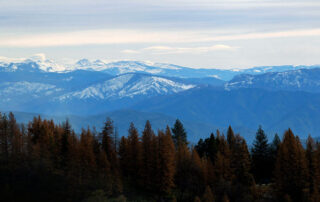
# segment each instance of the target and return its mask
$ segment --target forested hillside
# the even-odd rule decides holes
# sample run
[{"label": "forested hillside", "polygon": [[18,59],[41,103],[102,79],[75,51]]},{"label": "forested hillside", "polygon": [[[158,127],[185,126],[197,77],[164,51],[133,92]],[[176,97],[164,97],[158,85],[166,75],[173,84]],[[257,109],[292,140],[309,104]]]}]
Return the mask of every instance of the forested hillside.
[{"label": "forested hillside", "polygon": [[217,131],[204,139],[200,139],[197,145],[188,144],[187,134],[181,122],[177,119],[172,128],[168,127],[163,130],[154,131],[149,121],[145,123],[145,128],[140,135],[133,123],[129,127],[127,137],[119,137],[111,119],[107,118],[101,131],[88,128],[76,135],[68,121],[60,125],[55,124],[52,120],[44,120],[40,117],[36,117],[27,125],[21,125],[16,122],[14,115],[10,113],[9,115],[1,114],[0,123],[0,185],[1,201],[152,201],[244,201],[319,201],[320,151],[320,145],[309,136],[305,149],[299,139],[289,128],[283,135],[281,139],[276,134],[270,143],[261,126],[257,131],[254,143],[250,149],[245,140],[230,127],[226,134]]}]

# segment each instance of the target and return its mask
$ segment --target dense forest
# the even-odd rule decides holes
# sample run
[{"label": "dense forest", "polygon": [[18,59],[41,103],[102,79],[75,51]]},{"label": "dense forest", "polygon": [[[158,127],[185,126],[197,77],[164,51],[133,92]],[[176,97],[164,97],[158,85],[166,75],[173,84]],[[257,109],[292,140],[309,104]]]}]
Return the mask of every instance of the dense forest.
[{"label": "dense forest", "polygon": [[39,117],[35,117],[27,126],[16,123],[15,116],[11,113],[7,115],[0,113],[0,193],[1,201],[71,201],[99,202],[108,201],[195,201],[199,202],[220,201],[224,202],[229,201],[320,201],[319,189],[320,177],[320,145],[309,136],[305,147],[289,128],[283,135],[281,140],[277,134],[270,143],[261,126],[257,131],[255,141],[250,149],[243,138],[229,127],[226,135],[217,131],[204,140],[200,139],[196,146],[188,143],[187,134],[181,122],[178,119],[172,128],[168,127],[164,130],[153,131],[150,122],[146,122],[145,128],[140,135],[133,123],[129,127],[127,137],[119,137],[112,120],[107,118],[103,128],[100,133],[95,129],[83,129],[81,134],[76,134],[67,120],[62,124],[56,124],[51,120],[43,120]]}]

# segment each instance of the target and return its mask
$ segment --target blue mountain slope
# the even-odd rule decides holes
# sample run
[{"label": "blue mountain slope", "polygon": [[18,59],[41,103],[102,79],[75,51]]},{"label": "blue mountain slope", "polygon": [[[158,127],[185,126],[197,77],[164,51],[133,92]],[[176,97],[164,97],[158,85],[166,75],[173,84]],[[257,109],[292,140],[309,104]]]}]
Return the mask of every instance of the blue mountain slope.
[{"label": "blue mountain slope", "polygon": [[315,68],[313,69],[302,69],[290,71],[280,72],[275,72],[267,73],[259,75],[253,75],[245,74],[236,76],[235,78],[225,84],[225,88],[228,89],[251,88],[257,88],[271,90],[276,90],[299,91],[313,92],[320,93],[320,68]]},{"label": "blue mountain slope", "polygon": [[[141,112],[133,110],[119,110],[100,114],[92,116],[79,116],[71,115],[57,116],[34,113],[14,112],[15,115],[18,122],[26,124],[34,118],[40,115],[43,119],[53,119],[56,123],[61,123],[68,119],[71,124],[73,129],[78,133],[80,133],[82,128],[95,127],[98,132],[102,129],[104,123],[107,117],[110,117],[114,122],[115,127],[117,128],[120,136],[127,136],[129,127],[131,122],[133,122],[137,128],[140,133],[140,135],[143,130],[146,122],[148,120],[151,122],[153,130],[156,132],[159,130],[164,130],[167,126],[172,127],[177,117],[168,116],[160,113],[155,113]],[[202,123],[187,121],[182,120],[183,123],[189,136],[189,141],[196,143],[199,138],[209,136],[209,134],[217,128],[211,124]]]},{"label": "blue mountain slope", "polygon": [[176,94],[164,97],[157,97],[146,100],[132,107],[137,110],[141,110],[151,112],[160,112],[169,115],[174,115],[184,120],[199,121],[206,123],[211,123],[221,128],[231,125],[238,128],[242,128],[243,131],[239,131],[249,140],[254,137],[254,133],[248,134],[247,131],[253,131],[261,124],[266,130],[272,134],[276,132],[282,133],[286,129],[290,127],[304,138],[309,133],[318,137],[320,129],[318,122],[320,118],[320,114],[316,113],[320,108],[320,94],[314,94],[302,92],[291,92],[279,91],[275,92],[258,89],[243,89],[226,91],[208,87],[209,88],[199,88]]},{"label": "blue mountain slope", "polygon": [[[287,127],[292,127],[296,133],[304,137],[309,134],[318,136],[320,117],[320,70],[316,68],[287,66],[269,67],[261,67],[239,71],[206,69],[194,69],[168,64],[147,63],[130,61],[124,61],[112,63],[105,63],[101,61],[94,61],[82,60],[77,63],[79,70],[58,72],[52,67],[59,68],[49,61],[27,60],[19,63],[0,63],[0,111],[20,111],[34,113],[48,114],[55,117],[64,117],[69,114],[73,114],[77,116],[71,116],[76,126],[94,125],[93,122],[97,123],[105,113],[113,115],[118,122],[128,124],[129,119],[140,120],[140,128],[144,123],[144,115],[151,119],[158,120],[156,126],[162,118],[165,123],[173,122],[176,117],[181,119],[188,124],[188,129],[193,136],[202,136],[218,128],[224,131],[230,124],[250,141],[254,136],[256,128],[261,124],[271,136],[276,132],[282,133]],[[223,76],[239,75],[227,82],[216,78]],[[162,114],[154,119],[153,114]],[[128,127],[122,125],[121,130]],[[253,75],[246,74],[238,75],[247,72]],[[191,127],[193,123],[198,126]]]}]

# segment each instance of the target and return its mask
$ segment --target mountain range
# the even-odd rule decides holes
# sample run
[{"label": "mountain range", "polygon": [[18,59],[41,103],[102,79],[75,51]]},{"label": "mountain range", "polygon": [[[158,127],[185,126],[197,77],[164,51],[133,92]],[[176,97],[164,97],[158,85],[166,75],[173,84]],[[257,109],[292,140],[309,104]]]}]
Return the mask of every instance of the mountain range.
[{"label": "mountain range", "polygon": [[155,129],[163,128],[167,125],[172,125],[177,117],[181,119],[187,130],[191,141],[207,136],[217,129],[225,131],[229,124],[249,141],[252,141],[258,126],[261,124],[271,138],[276,132],[280,134],[290,126],[301,138],[306,138],[309,133],[314,136],[319,136],[320,106],[320,66],[291,66],[257,67],[249,69],[234,69],[230,70],[210,69],[197,69],[170,64],[132,61],[121,61],[108,63],[101,60],[91,61],[86,59],[82,59],[72,64],[59,64],[40,55],[26,59],[14,59],[0,58],[0,112],[14,111],[19,122],[27,123],[35,115],[40,114],[46,118],[52,118],[60,123],[68,117],[76,131],[80,131],[81,127],[94,126],[99,130],[107,116],[113,118],[121,135],[125,135],[130,122],[133,121],[141,131],[146,120],[150,120]]}]

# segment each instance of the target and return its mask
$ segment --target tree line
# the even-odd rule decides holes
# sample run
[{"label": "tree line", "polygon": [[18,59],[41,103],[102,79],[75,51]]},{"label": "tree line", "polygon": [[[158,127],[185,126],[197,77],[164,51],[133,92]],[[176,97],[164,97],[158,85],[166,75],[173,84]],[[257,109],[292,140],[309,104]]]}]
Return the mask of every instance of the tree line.
[{"label": "tree line", "polygon": [[26,125],[18,124],[13,114],[0,114],[0,193],[1,201],[148,201],[187,201],[206,202],[219,201],[223,202],[272,201],[320,201],[319,189],[320,175],[320,144],[309,137],[304,148],[299,138],[289,129],[285,132],[281,141],[277,133],[270,144],[261,126],[257,131],[256,137],[251,149],[239,134],[235,134],[230,125],[225,135],[218,130],[205,139],[200,139],[196,145],[191,145],[187,140],[187,134],[181,122],[177,120],[172,128],[167,126],[165,130],[154,131],[148,120],[144,129],[140,135],[133,123],[129,126],[128,135],[120,138],[112,120],[108,117],[101,132],[88,128],[76,135],[67,119],[63,124],[55,124],[53,120],[43,120],[40,116],[36,117]]}]

